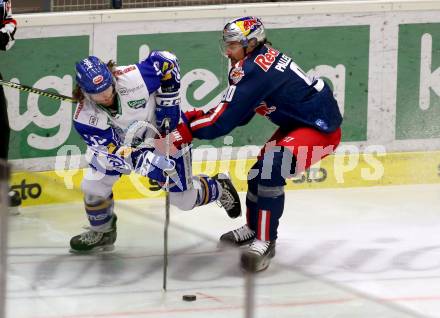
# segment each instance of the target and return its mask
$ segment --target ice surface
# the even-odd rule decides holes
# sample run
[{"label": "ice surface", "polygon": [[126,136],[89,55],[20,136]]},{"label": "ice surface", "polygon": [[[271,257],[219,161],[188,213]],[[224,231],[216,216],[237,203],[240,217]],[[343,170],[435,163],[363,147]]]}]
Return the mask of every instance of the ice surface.
[{"label": "ice surface", "polygon": [[[118,238],[114,252],[97,255],[75,255],[68,252],[69,237],[80,233],[87,220],[81,203],[22,208],[20,215],[10,217],[7,308],[7,318],[37,318],[140,317],[211,317],[244,317],[245,294],[244,275],[238,267],[239,251],[218,249],[217,238],[224,232],[242,225],[245,220],[229,220],[225,212],[214,204],[188,212],[183,212],[172,207],[171,215],[168,280],[168,292],[162,292],[164,198],[154,199],[118,201],[115,210],[118,215]],[[255,312],[254,317],[263,318],[313,318],[373,318],[440,317],[440,185],[419,185],[329,190],[310,190],[292,191],[286,194],[286,208],[280,224],[277,254],[268,270],[256,275]],[[196,302],[182,302],[183,294],[196,294]]]}]

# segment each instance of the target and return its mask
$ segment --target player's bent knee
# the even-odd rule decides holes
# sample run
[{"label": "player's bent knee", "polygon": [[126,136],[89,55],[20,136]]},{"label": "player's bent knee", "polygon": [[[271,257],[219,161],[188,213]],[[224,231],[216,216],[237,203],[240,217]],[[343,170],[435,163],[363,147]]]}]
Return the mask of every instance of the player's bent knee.
[{"label": "player's bent knee", "polygon": [[181,210],[186,211],[192,210],[196,204],[197,198],[197,191],[193,189],[189,190],[188,190],[181,192],[171,192],[169,193],[170,201],[170,205],[171,203],[174,207],[175,206]]},{"label": "player's bent knee", "polygon": [[85,196],[94,196],[108,198],[112,191],[112,185],[108,186],[105,184],[98,182],[94,180],[89,180],[85,178],[84,178],[81,183],[81,189]]},{"label": "player's bent knee", "polygon": [[292,175],[294,173],[296,164],[296,159],[293,154],[282,147],[274,147],[264,154],[263,161],[263,166],[261,170],[261,176],[259,182],[259,184],[266,186],[285,186],[285,179]]},{"label": "player's bent knee", "polygon": [[108,199],[102,196],[99,196],[91,194],[85,194],[84,197],[84,203],[85,201],[86,205],[89,205],[93,206],[98,205],[106,201]]}]

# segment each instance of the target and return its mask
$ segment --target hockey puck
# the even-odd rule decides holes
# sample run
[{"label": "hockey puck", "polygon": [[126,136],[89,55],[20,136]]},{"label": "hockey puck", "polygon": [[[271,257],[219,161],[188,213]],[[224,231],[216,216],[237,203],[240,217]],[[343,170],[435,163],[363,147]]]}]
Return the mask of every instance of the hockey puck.
[{"label": "hockey puck", "polygon": [[21,196],[17,191],[12,190],[8,192],[9,202],[9,206],[12,207],[16,207],[21,205],[22,201]]},{"label": "hockey puck", "polygon": [[182,299],[185,301],[195,301],[196,299],[196,295],[183,295]]}]

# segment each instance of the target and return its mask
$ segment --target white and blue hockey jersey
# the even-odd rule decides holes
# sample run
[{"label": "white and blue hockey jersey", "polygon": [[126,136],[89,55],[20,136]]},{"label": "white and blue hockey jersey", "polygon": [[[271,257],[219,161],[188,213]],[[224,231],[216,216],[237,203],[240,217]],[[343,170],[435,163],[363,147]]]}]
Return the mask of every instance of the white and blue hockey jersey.
[{"label": "white and blue hockey jersey", "polygon": [[[180,77],[177,59],[173,54],[165,51],[153,51],[148,58],[140,63],[126,66],[119,66],[112,70],[115,78],[115,109],[98,105],[90,99],[86,98],[79,102],[73,117],[74,127],[88,145],[88,156],[91,165],[97,169],[96,159],[97,154],[105,160],[106,174],[117,174],[122,171],[127,173],[131,170],[130,162],[126,162],[125,157],[115,153],[122,146],[134,146],[145,140],[152,140],[157,134],[155,123],[155,93],[161,87],[180,86]],[[103,160],[99,160],[101,168]],[[151,147],[155,146],[151,142]]]}]

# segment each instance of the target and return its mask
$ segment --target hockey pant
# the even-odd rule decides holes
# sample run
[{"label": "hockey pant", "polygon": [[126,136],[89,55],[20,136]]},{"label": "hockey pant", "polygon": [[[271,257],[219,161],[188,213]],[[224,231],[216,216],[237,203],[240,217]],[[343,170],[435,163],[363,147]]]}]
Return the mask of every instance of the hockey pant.
[{"label": "hockey pant", "polygon": [[[109,229],[113,212],[113,195],[112,191],[114,183],[120,178],[121,174],[115,172],[107,169],[104,173],[95,169],[92,165],[85,174],[81,184],[81,188],[84,194],[85,209],[92,229],[103,232]],[[178,165],[185,168],[179,172],[181,180],[186,180],[186,186],[184,191],[169,192],[170,200],[170,204],[184,211],[190,210],[197,206],[205,205],[218,199],[221,195],[221,186],[217,181],[207,176],[203,175],[192,176],[191,160],[184,160],[185,164]]]},{"label": "hockey pant", "polygon": [[302,127],[288,132],[284,132],[278,129],[261,150],[260,155],[248,174],[248,189],[246,198],[247,222],[248,226],[257,233],[257,240],[276,240],[279,221],[283,213],[285,196],[284,189],[286,178],[299,174],[334,151],[340,142],[341,132],[340,128],[331,133],[324,133],[312,128]]}]

